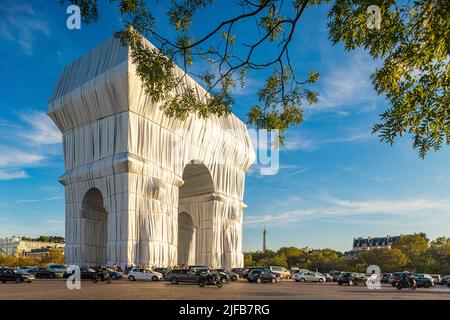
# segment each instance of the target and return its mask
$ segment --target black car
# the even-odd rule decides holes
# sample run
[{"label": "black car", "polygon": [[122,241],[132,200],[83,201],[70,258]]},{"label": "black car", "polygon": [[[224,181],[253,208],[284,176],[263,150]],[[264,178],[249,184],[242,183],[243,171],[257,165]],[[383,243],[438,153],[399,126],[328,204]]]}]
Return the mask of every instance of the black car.
[{"label": "black car", "polygon": [[173,284],[177,284],[182,282],[191,283],[198,283],[202,276],[207,274],[206,273],[208,272],[194,270],[192,269],[174,269],[167,272],[164,277],[166,281],[170,281]]},{"label": "black car", "polygon": [[[93,269],[89,268],[80,268],[80,278],[83,280],[95,280],[97,277],[97,271]],[[68,278],[76,272],[74,271],[70,272],[65,272],[63,276],[64,278]]]},{"label": "black car", "polygon": [[392,274],[390,273],[383,273],[381,277],[381,278],[380,282],[383,283],[389,283],[390,278]]},{"label": "black car", "polygon": [[254,270],[269,270],[264,267],[256,266],[254,267],[250,267],[245,269],[243,273],[243,278],[246,279],[247,279],[248,275]]},{"label": "black car", "polygon": [[153,269],[152,270],[152,271],[160,273],[164,276],[169,270],[170,272],[170,269],[168,268],[155,268]]},{"label": "black car", "polygon": [[236,274],[241,278],[244,278],[244,273],[246,269],[244,268],[235,268],[231,269],[231,273],[232,272]]},{"label": "black car", "polygon": [[36,279],[49,279],[56,278],[57,276],[56,272],[53,271],[47,268],[42,267],[38,267],[36,268],[32,268],[27,272],[34,275]]},{"label": "black car", "polygon": [[361,273],[349,272],[342,272],[337,281],[338,285],[347,284],[350,286],[355,285],[362,284],[366,284],[367,279],[365,275]]},{"label": "black car", "polygon": [[17,283],[26,282],[31,283],[34,278],[34,276],[28,273],[22,273],[13,268],[3,268],[1,269],[0,270],[0,280],[2,283],[6,283],[8,281],[14,281]]},{"label": "black car", "polygon": [[215,269],[217,272],[226,274],[232,281],[237,281],[239,276],[238,275],[238,274],[231,271],[227,269]]},{"label": "black car", "polygon": [[253,282],[259,283],[263,282],[267,282],[276,283],[277,281],[277,274],[265,269],[255,269],[250,272],[247,276],[247,281],[252,283]]},{"label": "black car", "polygon": [[434,287],[434,284],[435,286],[434,280],[430,275],[426,274],[412,274],[412,276],[416,281],[417,287],[422,287],[427,288]]}]

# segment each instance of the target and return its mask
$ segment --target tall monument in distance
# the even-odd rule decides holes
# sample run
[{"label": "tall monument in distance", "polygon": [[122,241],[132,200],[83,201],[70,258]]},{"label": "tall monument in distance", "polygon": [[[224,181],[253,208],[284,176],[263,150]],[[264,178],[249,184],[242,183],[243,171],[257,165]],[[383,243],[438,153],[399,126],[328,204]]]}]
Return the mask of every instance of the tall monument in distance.
[{"label": "tall monument in distance", "polygon": [[[154,103],[146,92],[130,56],[130,49],[115,38],[111,38],[63,69],[48,105],[48,114],[63,134],[64,172],[59,181],[65,186],[65,259],[67,264],[88,265],[126,265],[173,266],[179,264],[206,265],[217,268],[243,267],[242,240],[243,212],[247,205],[243,202],[245,173],[256,159],[246,125],[233,114],[222,117],[213,116],[205,119],[191,114],[185,121],[165,116],[161,103]],[[201,99],[208,93],[190,77],[184,77],[184,87],[178,87],[174,95],[187,87],[194,88]],[[151,43],[143,38],[145,45],[152,47]],[[176,71],[180,76],[183,71],[177,67]]]},{"label": "tall monument in distance", "polygon": [[266,251],[268,249],[267,246],[267,232],[266,227],[264,227],[263,234],[263,251]]}]

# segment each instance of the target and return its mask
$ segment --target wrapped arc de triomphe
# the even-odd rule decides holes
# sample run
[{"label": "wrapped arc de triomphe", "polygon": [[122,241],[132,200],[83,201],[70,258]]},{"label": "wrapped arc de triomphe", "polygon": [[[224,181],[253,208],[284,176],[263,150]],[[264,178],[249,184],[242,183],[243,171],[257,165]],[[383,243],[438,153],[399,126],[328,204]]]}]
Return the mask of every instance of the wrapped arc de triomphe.
[{"label": "wrapped arc de triomphe", "polygon": [[[243,265],[242,242],[243,211],[246,206],[243,201],[245,173],[254,161],[255,156],[246,126],[234,115],[204,119],[193,115],[184,120],[167,117],[159,104],[153,103],[145,91],[132,63],[129,48],[121,45],[119,39],[111,38],[65,68],[62,72],[48,106],[48,114],[63,134],[63,141],[65,172],[59,181],[65,186],[65,235],[66,239],[65,254],[66,263],[82,265],[127,265],[172,266],[177,264],[206,265],[213,267],[239,267]],[[184,83],[194,88],[199,96],[204,96],[205,90],[188,76]]]}]

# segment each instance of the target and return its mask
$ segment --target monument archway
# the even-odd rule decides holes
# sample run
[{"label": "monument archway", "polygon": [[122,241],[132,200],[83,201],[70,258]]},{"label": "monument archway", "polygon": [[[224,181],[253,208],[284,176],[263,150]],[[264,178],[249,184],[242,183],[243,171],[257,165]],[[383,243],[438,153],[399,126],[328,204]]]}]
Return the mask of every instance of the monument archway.
[{"label": "monument archway", "polygon": [[85,248],[85,254],[84,261],[86,265],[96,266],[101,265],[106,265],[107,261],[107,225],[108,215],[104,207],[102,193],[96,188],[91,188],[84,195],[82,203],[82,216],[83,222],[82,226],[83,228],[82,232]]},{"label": "monument archway", "polygon": [[[66,225],[65,260],[67,264],[118,264],[122,266],[142,264],[157,267],[171,267],[181,260],[218,268],[243,267],[242,238],[245,174],[256,158],[246,125],[233,114],[205,118],[190,113],[184,120],[168,117],[159,103],[155,103],[146,90],[136,70],[129,47],[121,45],[120,39],[112,37],[63,69],[48,105],[48,114],[63,134],[64,173],[59,180],[65,187]],[[191,87],[201,100],[208,94],[205,89],[185,74],[175,94]],[[195,234],[187,233],[191,240],[185,243],[179,235],[180,223]],[[142,37],[143,45],[153,48],[152,44]],[[195,244],[195,250],[186,251],[185,246]],[[184,71],[175,66],[176,73],[183,75]],[[187,217],[179,213],[189,214],[192,224]]]}]

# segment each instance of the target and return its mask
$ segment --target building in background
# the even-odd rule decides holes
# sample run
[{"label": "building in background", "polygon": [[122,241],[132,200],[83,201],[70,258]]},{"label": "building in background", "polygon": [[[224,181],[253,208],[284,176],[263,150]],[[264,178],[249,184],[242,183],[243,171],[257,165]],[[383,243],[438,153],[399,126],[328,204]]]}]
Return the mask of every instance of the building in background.
[{"label": "building in background", "polygon": [[64,251],[64,243],[47,242],[30,240],[24,240],[19,237],[13,237],[9,238],[0,238],[0,250],[3,254],[8,256],[23,257],[29,256],[30,253],[36,250],[42,250],[41,255],[46,249],[48,253],[50,249],[55,249],[59,250]]},{"label": "building in background", "polygon": [[[388,235],[385,237],[373,237],[369,236],[366,238],[359,237],[355,239],[354,237],[352,250],[344,253],[345,257],[355,257],[358,253],[371,250],[372,249],[390,249],[395,243],[397,241],[403,237],[413,236],[411,235],[404,235],[402,234],[398,236],[392,236]],[[419,233],[422,237],[426,238],[426,233]]]}]

